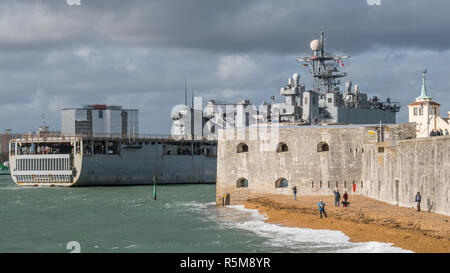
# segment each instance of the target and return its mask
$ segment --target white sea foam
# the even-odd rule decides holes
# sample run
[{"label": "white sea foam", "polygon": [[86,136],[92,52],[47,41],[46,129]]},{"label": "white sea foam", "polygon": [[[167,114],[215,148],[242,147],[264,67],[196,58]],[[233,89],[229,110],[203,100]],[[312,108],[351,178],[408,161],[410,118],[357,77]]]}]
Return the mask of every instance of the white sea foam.
[{"label": "white sea foam", "polygon": [[227,224],[231,227],[245,230],[267,239],[266,244],[278,248],[282,248],[284,252],[296,252],[300,251],[309,252],[345,252],[368,253],[393,252],[397,253],[402,252],[412,252],[397,247],[393,247],[391,243],[369,242],[353,243],[349,241],[349,237],[342,232],[338,231],[309,229],[305,228],[287,227],[264,222],[267,217],[261,214],[256,210],[248,209],[243,206],[229,206],[229,210],[234,210],[239,214],[245,213],[248,217],[246,221],[230,222]]},{"label": "white sea foam", "polygon": [[175,206],[197,213],[202,214],[206,221],[212,220],[220,223],[219,228],[244,230],[245,231],[265,239],[264,243],[269,249],[282,252],[335,252],[358,253],[390,253],[413,252],[396,247],[389,243],[375,242],[362,242],[356,243],[350,242],[350,238],[340,231],[327,230],[325,229],[321,230],[304,228],[288,227],[265,222],[267,216],[260,213],[254,209],[248,209],[241,205],[234,205],[223,207],[217,207],[214,202],[206,203],[191,201],[192,202],[178,203]]}]

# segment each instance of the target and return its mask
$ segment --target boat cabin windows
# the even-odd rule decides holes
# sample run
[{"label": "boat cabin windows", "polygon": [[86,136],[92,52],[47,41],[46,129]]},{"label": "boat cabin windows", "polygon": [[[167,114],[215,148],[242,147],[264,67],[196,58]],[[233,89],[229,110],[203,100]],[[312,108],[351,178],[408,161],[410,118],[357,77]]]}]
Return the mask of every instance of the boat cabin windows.
[{"label": "boat cabin windows", "polygon": [[215,146],[211,145],[207,143],[199,142],[192,143],[186,142],[172,142],[163,144],[163,155],[198,155],[215,156],[216,154],[215,150]]},{"label": "boat cabin windows", "polygon": [[[45,142],[43,143],[18,143],[17,150],[17,154],[20,155],[46,154],[69,154],[73,153],[74,145],[70,142],[61,142],[57,143],[51,142]],[[78,147],[80,142],[75,142],[78,143]],[[79,150],[77,147],[77,153]]]},{"label": "boat cabin windows", "polygon": [[120,153],[120,142],[118,141],[105,141],[103,140],[99,141],[93,140],[95,141],[88,141],[92,143],[93,153],[96,154],[100,154],[119,155]]}]

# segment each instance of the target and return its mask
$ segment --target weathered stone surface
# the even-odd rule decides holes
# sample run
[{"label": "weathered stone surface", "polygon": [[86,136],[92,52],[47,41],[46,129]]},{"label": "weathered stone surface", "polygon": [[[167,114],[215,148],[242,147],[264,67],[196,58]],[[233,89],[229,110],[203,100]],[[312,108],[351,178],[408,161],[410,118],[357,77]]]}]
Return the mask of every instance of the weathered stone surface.
[{"label": "weathered stone surface", "polygon": [[[342,195],[344,191],[352,192],[353,184],[356,184],[356,194],[362,194],[376,199],[403,206],[414,206],[414,196],[418,190],[422,195],[422,208],[426,210],[428,201],[433,204],[432,211],[444,214],[450,214],[449,196],[450,190],[448,179],[450,175],[450,137],[439,137],[424,139],[415,139],[415,123],[401,124],[365,126],[290,126],[283,126],[278,129],[279,134],[275,134],[271,141],[266,141],[256,128],[226,132],[227,139],[219,139],[218,148],[218,158],[216,199],[217,205],[222,205],[223,194],[230,194],[230,204],[239,203],[253,196],[268,194],[292,194],[292,186],[297,186],[297,195],[331,194],[335,188],[339,189]],[[288,187],[276,188],[276,180],[283,178],[288,181]],[[237,181],[243,178],[248,179],[248,187],[237,188]],[[248,152],[237,153],[237,146],[244,142],[248,147]],[[289,147],[287,152],[277,152],[277,147],[281,142]],[[328,145],[329,151],[320,151],[324,142]]]}]

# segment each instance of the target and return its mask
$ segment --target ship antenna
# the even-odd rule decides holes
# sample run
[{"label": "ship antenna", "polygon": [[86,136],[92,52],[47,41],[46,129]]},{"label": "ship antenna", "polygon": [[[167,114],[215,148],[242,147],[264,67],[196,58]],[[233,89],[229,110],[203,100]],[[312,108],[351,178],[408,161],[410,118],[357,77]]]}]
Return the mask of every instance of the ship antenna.
[{"label": "ship antenna", "polygon": [[45,128],[46,125],[45,116],[44,112],[42,112],[42,117],[43,125]]},{"label": "ship antenna", "polygon": [[323,57],[324,55],[324,48],[323,50],[324,46],[324,42],[325,42],[324,36],[325,32],[323,30],[321,33],[321,53],[320,57]]},{"label": "ship antenna", "polygon": [[185,89],[184,87],[185,91],[184,89],[185,93],[185,106],[187,106],[187,80],[185,76],[185,87],[184,85]]}]

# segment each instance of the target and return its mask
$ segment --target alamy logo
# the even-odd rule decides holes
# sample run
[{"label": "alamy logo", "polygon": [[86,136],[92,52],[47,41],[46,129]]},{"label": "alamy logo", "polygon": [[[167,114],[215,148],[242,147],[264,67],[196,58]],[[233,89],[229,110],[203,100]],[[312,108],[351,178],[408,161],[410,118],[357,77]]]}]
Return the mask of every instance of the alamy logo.
[{"label": "alamy logo", "polygon": [[81,4],[81,0],[66,0],[67,4],[71,6],[77,5],[80,6]]},{"label": "alamy logo", "polygon": [[382,5],[381,0],[366,0],[367,4],[371,6],[378,6]]},{"label": "alamy logo", "polygon": [[75,241],[71,241],[67,243],[66,248],[68,250],[73,250],[69,253],[81,253],[81,246],[79,242]]}]

